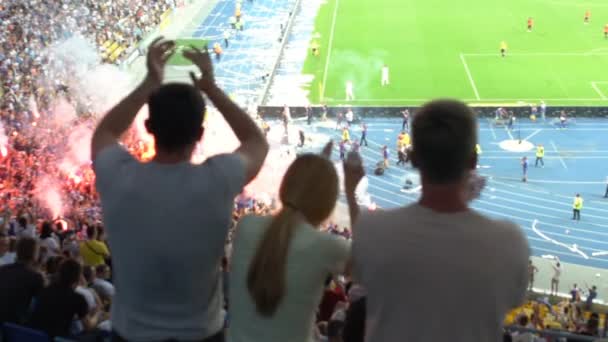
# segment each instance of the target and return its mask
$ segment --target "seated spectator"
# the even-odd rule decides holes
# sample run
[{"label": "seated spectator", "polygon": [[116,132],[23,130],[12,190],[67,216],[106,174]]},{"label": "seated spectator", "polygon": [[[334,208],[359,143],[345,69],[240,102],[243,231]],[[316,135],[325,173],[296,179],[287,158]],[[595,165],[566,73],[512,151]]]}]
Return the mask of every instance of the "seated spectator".
[{"label": "seated spectator", "polygon": [[47,284],[55,282],[57,279],[57,275],[59,268],[60,264],[66,259],[62,256],[55,256],[57,257],[52,257],[47,260],[45,267],[46,282]]},{"label": "seated spectator", "polygon": [[7,234],[3,232],[0,232],[0,266],[8,264],[12,264],[15,261],[16,255],[15,253],[9,251],[10,244],[10,240]]},{"label": "seated spectator", "polygon": [[16,263],[0,266],[0,323],[5,322],[10,322],[20,324],[24,323],[28,315],[31,302],[40,292],[43,288],[44,284],[43,276],[35,269],[35,262],[38,258],[39,250],[39,245],[36,239],[24,237],[20,239],[17,246],[17,254]]},{"label": "seated spectator", "polygon": [[[514,342],[535,342],[537,339],[535,335],[533,333],[529,332],[520,332],[516,331],[511,334],[512,339],[510,339]],[[529,320],[528,316],[524,315],[521,315],[518,320],[518,322],[517,326],[521,328],[530,328],[529,324]]]},{"label": "seated spectator", "polygon": [[96,267],[96,276],[93,281],[91,286],[99,295],[101,299],[105,302],[111,302],[112,298],[114,297],[115,291],[114,285],[108,281],[110,278],[110,268],[106,265],[100,265]]},{"label": "seated spectator", "polygon": [[[350,245],[347,240],[319,230],[320,225],[325,222],[334,209],[339,191],[338,177],[334,165],[326,158],[331,150],[331,143],[324,149],[325,156],[306,154],[298,157],[287,170],[280,186],[279,195],[283,208],[272,217],[244,216],[237,227],[231,264],[230,285],[231,305],[230,309],[231,325],[229,340],[234,342],[255,340],[264,341],[311,341],[313,332],[312,327],[315,321],[315,311],[321,299],[324,278],[329,274],[339,274],[345,271],[350,252]],[[363,173],[360,163],[358,168],[351,169],[345,166],[345,188],[349,198],[354,198],[355,187]]]},{"label": "seated spectator", "polygon": [[367,314],[366,337],[368,341],[497,341],[502,336],[501,324],[508,310],[521,304],[526,293],[529,250],[527,240],[519,227],[512,223],[488,218],[469,208],[467,201],[468,177],[477,164],[475,149],[477,141],[477,124],[475,114],[463,103],[450,100],[438,100],[425,105],[413,116],[411,164],[419,169],[423,193],[417,203],[401,208],[371,212],[356,223],[353,229],[353,276],[367,290]]},{"label": "seated spectator", "polygon": [[95,272],[93,267],[87,266],[82,266],[82,277],[75,291],[80,294],[84,297],[87,302],[89,309],[89,311],[94,312],[102,307],[100,299],[97,293],[91,286],[96,276]]},{"label": "seated spectator", "polygon": [[330,275],[325,281],[325,289],[319,307],[319,311],[317,317],[317,321],[329,321],[337,303],[340,302],[345,302],[347,299],[345,292],[343,288],[339,282],[334,282],[332,277]]},{"label": "seated spectator", "polygon": [[106,259],[110,257],[110,253],[104,241],[98,241],[98,227],[93,225],[88,227],[87,228],[87,240],[80,242],[80,256],[81,256],[85,266],[90,266],[95,267],[104,263],[105,265]]},{"label": "seated spectator", "polygon": [[[95,130],[92,141],[92,155],[96,177],[96,188],[100,195],[109,243],[112,248],[116,290],[111,312],[114,341],[152,341],[175,340],[223,341],[224,319],[220,265],[232,212],[234,198],[259,172],[268,151],[268,144],[254,121],[215,85],[211,60],[207,52],[188,50],[183,54],[201,70],[202,78],[192,77],[198,89],[188,84],[162,84],[165,63],[174,51],[175,42],[156,40],[149,47],[147,59],[148,73],[144,81],[130,94],[107,113]],[[195,146],[202,137],[205,106],[201,91],[214,103],[242,144],[234,153],[214,156],[198,166],[190,163]],[[141,163],[119,144],[119,139],[130,127],[139,111],[148,101],[149,117],[144,125],[154,137],[156,154],[150,162]]]},{"label": "seated spectator", "polygon": [[75,291],[80,281],[82,274],[82,269],[80,264],[76,261],[72,259],[67,259],[61,264],[59,269],[58,280],[42,291],[37,299],[36,305],[30,321],[30,326],[36,329],[43,331],[52,337],[71,337],[71,333],[70,329],[75,316],[83,323],[86,332],[92,330],[96,327],[95,315],[91,313],[84,297]]}]

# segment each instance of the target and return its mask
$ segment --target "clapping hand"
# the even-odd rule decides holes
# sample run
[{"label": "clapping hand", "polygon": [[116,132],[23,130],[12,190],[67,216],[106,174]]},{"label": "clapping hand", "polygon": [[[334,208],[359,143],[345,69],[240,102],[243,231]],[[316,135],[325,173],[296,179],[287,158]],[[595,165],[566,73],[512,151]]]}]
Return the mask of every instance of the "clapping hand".
[{"label": "clapping hand", "polygon": [[215,82],[212,62],[206,46],[202,51],[195,47],[191,45],[190,49],[184,51],[183,56],[189,60],[198,67],[202,75],[198,79],[192,71],[190,74],[190,76],[195,86],[196,86],[201,90],[205,92],[215,86]]},{"label": "clapping hand", "polygon": [[148,72],[147,79],[153,85],[157,87],[161,85],[164,77],[164,70],[166,63],[175,51],[175,42],[170,40],[165,40],[162,36],[157,38],[150,44],[147,55],[147,60],[146,60]]},{"label": "clapping hand", "polygon": [[359,153],[355,152],[349,152],[343,165],[344,175],[344,184],[347,195],[350,193],[354,194],[358,184],[365,174],[363,166],[363,162]]}]

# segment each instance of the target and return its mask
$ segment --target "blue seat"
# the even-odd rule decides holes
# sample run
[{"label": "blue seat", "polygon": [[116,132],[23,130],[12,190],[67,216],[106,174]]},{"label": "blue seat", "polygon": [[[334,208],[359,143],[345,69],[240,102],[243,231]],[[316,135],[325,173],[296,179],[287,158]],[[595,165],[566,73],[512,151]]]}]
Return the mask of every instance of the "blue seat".
[{"label": "blue seat", "polygon": [[50,338],[46,333],[26,327],[10,323],[3,323],[3,342],[50,342]]}]

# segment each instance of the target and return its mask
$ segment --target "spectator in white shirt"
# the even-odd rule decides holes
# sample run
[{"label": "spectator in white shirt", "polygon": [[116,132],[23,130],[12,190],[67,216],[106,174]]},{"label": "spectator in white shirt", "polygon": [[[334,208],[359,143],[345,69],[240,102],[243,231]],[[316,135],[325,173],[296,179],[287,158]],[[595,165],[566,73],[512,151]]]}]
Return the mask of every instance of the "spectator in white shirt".
[{"label": "spectator in white shirt", "polygon": [[[96,185],[102,204],[105,227],[112,252],[113,271],[116,277],[116,291],[112,306],[112,326],[116,340],[143,341],[177,340],[182,341],[198,340],[223,341],[224,319],[220,264],[236,195],[258,174],[268,152],[268,143],[254,120],[229,98],[215,83],[212,65],[208,52],[194,49],[184,51],[182,55],[199,68],[202,78],[190,74],[194,84],[162,84],[165,64],[174,51],[175,42],[156,39],[148,50],[147,62],[148,74],[140,85],[106,114],[93,133],[92,148]],[[223,116],[241,144],[233,153],[213,156],[198,166],[190,163],[195,148],[203,135],[205,104],[201,91],[207,96]],[[139,111],[147,102],[149,111],[146,127],[154,137],[156,154],[152,161],[142,164],[119,144],[120,137],[129,129]]]},{"label": "spectator in white shirt", "polygon": [[107,280],[110,279],[110,268],[106,265],[102,264],[97,266],[95,270],[96,272],[96,276],[93,281],[91,286],[99,295],[102,300],[109,302],[111,302],[112,298],[114,297],[115,291],[114,285]]},{"label": "spectator in white shirt", "polygon": [[15,253],[9,251],[9,249],[10,243],[9,238],[5,233],[1,232],[0,233],[0,266],[14,263],[16,257]]},{"label": "spectator in white shirt", "polygon": [[45,263],[49,258],[54,257],[60,255],[61,251],[60,245],[58,239],[53,232],[52,225],[50,222],[44,222],[41,228],[40,243],[40,247],[45,249],[45,253],[42,257],[42,262]]},{"label": "spectator in white shirt", "polygon": [[476,115],[463,103],[451,100],[439,100],[427,104],[418,110],[412,119],[412,165],[419,169],[423,193],[418,203],[396,209],[372,212],[361,217],[353,229],[353,278],[367,290],[366,342],[390,341],[498,341],[501,336],[502,322],[508,310],[521,304],[526,292],[529,249],[525,236],[519,227],[510,222],[490,219],[469,208],[467,203],[468,177],[477,164],[475,149],[477,141],[477,128]]},{"label": "spectator in white shirt", "polygon": [[[230,283],[230,327],[228,340],[232,342],[249,341],[283,341],[298,342],[311,341],[315,319],[315,311],[321,299],[324,280],[328,274],[338,274],[344,272],[350,253],[350,245],[347,240],[319,230],[319,226],[325,222],[334,209],[339,191],[338,177],[334,165],[325,157],[310,154],[306,154],[297,158],[288,169],[280,186],[279,195],[283,208],[273,217],[244,216],[237,227],[231,266]],[[354,198],[355,187],[363,173],[358,155],[350,154],[350,166],[345,166],[345,190],[348,198]],[[332,147],[330,142],[324,151],[328,155]]]}]

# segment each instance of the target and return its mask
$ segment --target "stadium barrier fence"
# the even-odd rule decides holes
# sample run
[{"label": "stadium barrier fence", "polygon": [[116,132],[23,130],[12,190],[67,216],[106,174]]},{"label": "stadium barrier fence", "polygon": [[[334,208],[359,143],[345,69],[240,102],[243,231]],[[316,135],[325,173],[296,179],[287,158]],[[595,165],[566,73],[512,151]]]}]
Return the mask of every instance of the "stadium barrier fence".
[{"label": "stadium barrier fence", "polygon": [[[352,106],[346,105],[341,106],[328,106],[327,118],[335,117],[339,113],[343,113],[350,107],[358,118],[373,117],[402,117],[401,112],[405,109],[409,109],[411,113],[416,110],[419,106],[385,107]],[[557,118],[563,109],[569,118],[580,118],[585,117],[594,118],[603,117],[608,118],[608,107],[582,107],[560,106],[548,106],[546,110],[546,120]],[[258,111],[264,118],[276,118],[281,117],[283,110],[283,106],[259,106]],[[531,114],[531,106],[521,106],[519,107],[502,107],[511,112],[518,118],[529,118]],[[473,110],[481,117],[490,118],[494,118],[496,111],[499,107],[491,107],[474,107]],[[293,118],[306,116],[306,107],[302,106],[294,106],[289,109]],[[315,118],[319,118],[323,110],[322,106],[316,105],[310,107]],[[542,121],[540,110],[536,115],[538,121]]]}]

